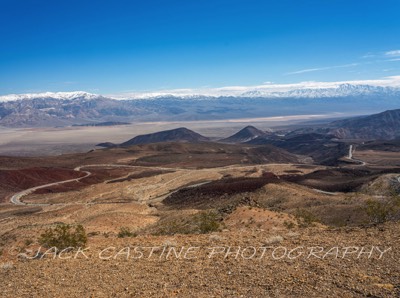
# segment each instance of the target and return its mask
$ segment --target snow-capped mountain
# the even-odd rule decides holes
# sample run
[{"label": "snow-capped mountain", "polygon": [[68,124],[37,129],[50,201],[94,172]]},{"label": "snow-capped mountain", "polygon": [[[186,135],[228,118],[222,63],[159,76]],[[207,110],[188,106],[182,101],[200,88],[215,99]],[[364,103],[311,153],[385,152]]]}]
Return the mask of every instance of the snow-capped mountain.
[{"label": "snow-capped mountain", "polygon": [[396,96],[400,95],[400,87],[386,87],[366,85],[338,84],[340,85],[324,88],[304,88],[296,89],[285,91],[263,90],[253,90],[245,92],[240,95],[241,97],[274,98],[334,98],[354,96],[389,95]]},{"label": "snow-capped mountain", "polygon": [[203,90],[183,90],[153,93],[124,95],[123,97],[105,96],[80,91],[74,92],[65,92],[11,95],[0,96],[0,126],[19,127],[44,126],[65,126],[77,124],[91,124],[99,122],[170,121],[216,120],[278,116],[301,115],[318,115],[330,113],[356,112],[360,114],[365,114],[379,112],[400,107],[400,85],[385,85],[338,83],[322,83],[311,82],[302,84],[270,85],[272,84],[252,87],[231,87]]},{"label": "snow-capped mountain", "polygon": [[257,86],[243,87],[244,86],[203,89],[183,89],[159,91],[110,95],[100,95],[82,91],[68,92],[53,92],[22,94],[13,94],[0,96],[0,102],[6,102],[22,100],[48,99],[65,100],[90,100],[102,98],[106,98],[124,100],[142,100],[146,99],[157,100],[163,100],[167,98],[183,100],[208,100],[228,97],[245,98],[265,98],[269,99],[278,98],[335,98],[357,96],[400,96],[400,77],[396,77],[390,81],[366,81],[363,85],[363,81],[350,83],[348,82],[307,82],[295,84],[269,84]]},{"label": "snow-capped mountain", "polygon": [[172,97],[182,99],[211,99],[227,97],[246,98],[325,98],[329,97],[334,98],[353,96],[383,95],[398,96],[400,93],[400,76],[393,76],[375,80],[348,81],[330,82],[314,82],[316,81],[284,84],[276,84],[269,82],[256,86],[231,86],[216,88],[184,89],[162,90],[154,92],[141,92],[116,94],[108,97],[120,99],[149,99],[170,98]]},{"label": "snow-capped mountain", "polygon": [[5,102],[22,100],[45,99],[69,100],[80,99],[91,100],[96,99],[102,96],[82,91],[76,91],[74,92],[48,92],[40,93],[18,94],[12,94],[8,95],[0,96],[0,102]]}]

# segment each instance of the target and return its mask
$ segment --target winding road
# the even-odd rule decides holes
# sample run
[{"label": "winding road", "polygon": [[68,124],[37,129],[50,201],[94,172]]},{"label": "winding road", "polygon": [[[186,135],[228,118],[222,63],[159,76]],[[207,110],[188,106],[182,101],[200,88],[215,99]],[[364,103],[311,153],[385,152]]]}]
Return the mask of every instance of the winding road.
[{"label": "winding road", "polygon": [[[113,164],[96,164],[92,165],[83,165],[75,168],[74,171],[79,172],[85,173],[85,175],[81,177],[77,178],[60,181],[51,183],[30,188],[19,192],[15,194],[10,198],[10,202],[15,205],[25,206],[29,205],[30,206],[46,206],[53,205],[55,204],[35,203],[26,203],[21,201],[22,198],[40,189],[55,186],[62,184],[73,182],[77,182],[92,175],[92,173],[88,171],[81,171],[82,168],[97,167],[138,167],[136,166],[123,165]],[[65,205],[64,203],[60,205]],[[61,204],[56,204],[59,205]]]},{"label": "winding road", "polygon": [[[10,201],[12,204],[20,206],[39,206],[62,205],[69,205],[64,203],[59,204],[37,203],[28,203],[21,201],[22,198],[40,189],[55,186],[62,184],[73,182],[77,182],[92,175],[92,173],[88,171],[82,171],[81,168],[105,167],[126,168],[148,168],[143,166],[136,166],[117,164],[94,164],[90,165],[83,165],[75,168],[74,171],[79,172],[85,173],[85,175],[81,177],[77,178],[60,181],[46,184],[30,188],[19,192],[11,196]],[[150,203],[155,202],[161,201],[168,196],[178,191],[183,188],[199,186],[208,183],[212,181],[204,181],[199,183],[191,185],[187,185],[174,190],[170,192],[149,200]],[[171,168],[159,167],[148,167],[152,169],[165,170],[171,170]],[[185,170],[190,171],[187,169],[174,169],[177,170]]]},{"label": "winding road", "polygon": [[312,190],[318,193],[321,193],[322,194],[335,196],[340,194],[341,193],[333,192],[323,191],[323,190],[312,188]]},{"label": "winding road", "polygon": [[[162,170],[166,170],[170,171],[173,168],[160,167],[133,166],[129,165],[117,164],[90,164],[88,165],[82,165],[75,168],[74,167],[74,171],[79,172],[86,173],[82,177],[71,179],[50,183],[34,187],[21,191],[12,195],[10,199],[10,203],[20,206],[33,206],[68,205],[70,204],[64,203],[53,204],[47,203],[29,203],[21,201],[22,198],[40,189],[59,185],[74,182],[78,182],[92,175],[91,171],[82,171],[83,168],[103,167],[126,168],[146,168]],[[186,185],[178,188],[167,193],[163,194],[151,199],[147,200],[146,203],[153,203],[161,201],[170,195],[184,188],[189,188],[203,185],[212,182],[210,181],[206,181],[193,181],[194,184],[190,185]],[[361,161],[356,160],[352,159],[353,148],[351,144],[349,151],[348,159],[349,159],[366,164]],[[313,189],[314,191],[325,194],[330,195],[337,195],[338,193],[329,192],[316,189]],[[225,166],[220,168],[221,170],[233,168],[236,168],[235,166]],[[173,170],[192,171],[189,169],[174,168]],[[253,167],[253,165],[249,166],[242,166],[236,167],[238,168]],[[268,164],[268,166],[275,165],[282,165],[280,164]],[[400,177],[397,178],[400,184]],[[86,205],[87,203],[81,203]],[[80,204],[78,203],[72,203],[75,204]],[[109,180],[111,181],[115,179]]]},{"label": "winding road", "polygon": [[353,152],[353,145],[350,145],[349,150],[348,159],[352,160]]},{"label": "winding road", "polygon": [[[71,182],[78,182],[83,179],[89,177],[92,173],[87,171],[81,171],[86,174],[85,175],[85,176],[73,179],[66,180],[47,184],[39,186],[38,186],[24,190],[15,194],[9,199],[12,204],[18,205],[43,206],[51,205],[49,204],[26,203],[21,201],[21,198],[34,192],[40,189],[44,188],[58,185]],[[77,171],[81,172],[79,167],[78,168],[73,170]]]},{"label": "winding road", "polygon": [[347,159],[355,162],[358,163],[358,166],[366,166],[366,162],[362,161],[363,160],[355,159],[353,158],[353,154],[355,150],[353,145],[350,145],[349,149],[349,153],[347,157],[344,157]]},{"label": "winding road", "polygon": [[[353,153],[355,150],[353,145],[350,145],[349,147],[349,151],[348,156],[344,157],[347,159],[355,162],[358,163],[357,166],[365,166],[366,164],[367,163],[363,161],[358,159],[354,159],[353,157]],[[337,195],[341,193],[333,192],[324,191],[322,190],[313,188],[313,191],[323,194],[336,196]],[[398,177],[398,180],[400,184],[400,177]]]}]

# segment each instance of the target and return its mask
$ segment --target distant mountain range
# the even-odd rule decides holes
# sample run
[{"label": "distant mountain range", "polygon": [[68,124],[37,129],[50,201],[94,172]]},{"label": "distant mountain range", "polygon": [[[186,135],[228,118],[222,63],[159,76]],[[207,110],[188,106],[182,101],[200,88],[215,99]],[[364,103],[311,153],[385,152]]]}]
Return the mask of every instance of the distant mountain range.
[{"label": "distant mountain range", "polygon": [[188,95],[179,96],[174,94],[150,95],[145,98],[141,97],[131,97],[121,100],[84,92],[68,92],[29,94],[0,96],[0,126],[13,127],[47,127],[89,124],[101,122],[123,122],[168,121],[216,120],[297,115],[318,115],[335,113],[364,114],[371,114],[385,110],[398,108],[400,104],[400,88],[365,85],[339,84],[321,88],[303,88],[284,90],[262,88],[240,92],[236,92],[234,96]]},{"label": "distant mountain range", "polygon": [[74,93],[76,97],[70,94],[64,96],[54,95],[48,95],[41,97],[35,97],[31,96],[13,101],[0,102],[0,125],[11,127],[29,127],[42,126],[46,127],[53,126],[67,126],[75,124],[85,124],[110,121],[129,122],[128,119],[141,112],[140,109],[128,104],[127,102],[114,100],[82,93]]},{"label": "distant mountain range", "polygon": [[327,88],[306,88],[283,91],[262,91],[256,90],[252,91],[248,91],[240,95],[243,97],[257,97],[276,98],[274,97],[283,98],[330,98],[341,97],[364,96],[400,96],[400,88],[396,87],[386,87],[365,85],[340,84]]},{"label": "distant mountain range", "polygon": [[84,99],[86,100],[102,98],[131,100],[146,99],[155,100],[165,98],[196,99],[197,100],[226,97],[251,98],[329,98],[342,97],[365,96],[400,96],[400,86],[379,86],[364,84],[338,83],[311,84],[300,86],[295,84],[291,87],[276,85],[265,85],[244,90],[232,91],[214,93],[198,91],[193,91],[190,94],[171,91],[145,93],[117,96],[105,96],[82,91],[68,92],[50,92],[22,94],[13,94],[0,96],[0,102],[6,102],[22,100],[44,99],[44,98],[64,100]]},{"label": "distant mountain range", "polygon": [[44,99],[71,100],[80,100],[78,99],[88,100],[102,98],[103,96],[82,91],[78,91],[74,92],[46,92],[42,93],[20,94],[13,94],[2,96],[0,96],[0,102],[20,101],[27,100]]}]

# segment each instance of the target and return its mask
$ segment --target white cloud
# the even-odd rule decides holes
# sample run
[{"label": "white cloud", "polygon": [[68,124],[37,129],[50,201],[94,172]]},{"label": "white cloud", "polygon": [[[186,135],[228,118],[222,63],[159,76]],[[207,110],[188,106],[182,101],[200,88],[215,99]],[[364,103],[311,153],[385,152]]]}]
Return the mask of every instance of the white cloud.
[{"label": "white cloud", "polygon": [[397,57],[398,55],[400,58],[400,50],[391,50],[393,51],[389,51],[385,52],[385,56],[393,57]]},{"label": "white cloud", "polygon": [[324,67],[305,69],[291,72],[284,74],[287,75],[293,75],[306,73],[311,72],[327,70],[335,69],[340,68],[354,67],[360,65],[357,63],[352,63],[350,64],[340,65],[334,66]]},{"label": "white cloud", "polygon": [[374,54],[370,52],[360,57],[363,59],[373,58],[376,57],[376,54]]}]

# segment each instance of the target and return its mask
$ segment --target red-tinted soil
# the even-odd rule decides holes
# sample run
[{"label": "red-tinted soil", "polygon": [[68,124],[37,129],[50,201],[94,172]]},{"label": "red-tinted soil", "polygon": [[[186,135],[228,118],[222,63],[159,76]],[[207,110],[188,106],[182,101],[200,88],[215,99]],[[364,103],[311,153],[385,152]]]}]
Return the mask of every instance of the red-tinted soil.
[{"label": "red-tinted soil", "polygon": [[85,175],[84,173],[74,171],[74,170],[59,168],[47,168],[33,167],[35,168],[30,168],[18,170],[0,170],[0,200],[4,201],[6,196],[12,193],[20,191],[29,188],[49,183],[81,177]]},{"label": "red-tinted soil", "polygon": [[261,188],[268,183],[279,183],[279,178],[272,173],[265,173],[263,177],[253,178],[245,177],[224,179],[216,181],[196,187],[191,187],[179,190],[165,199],[163,202],[166,206],[172,206],[177,209],[186,208],[212,208],[219,207],[230,201],[233,195],[241,193],[251,192]]}]

